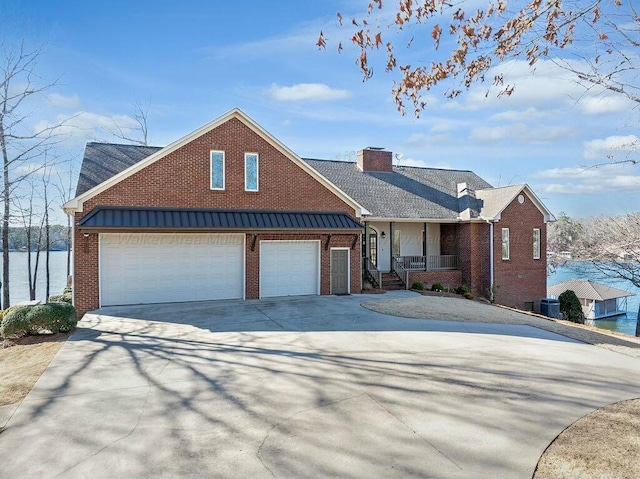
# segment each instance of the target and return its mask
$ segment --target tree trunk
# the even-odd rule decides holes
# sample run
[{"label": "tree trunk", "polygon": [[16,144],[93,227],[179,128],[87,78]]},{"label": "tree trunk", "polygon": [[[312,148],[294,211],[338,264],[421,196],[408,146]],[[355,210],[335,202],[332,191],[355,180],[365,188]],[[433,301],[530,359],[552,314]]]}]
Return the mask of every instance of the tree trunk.
[{"label": "tree trunk", "polygon": [[35,300],[35,284],[33,280],[32,263],[32,250],[31,252],[32,244],[32,232],[31,223],[26,230],[27,238],[27,264],[28,274],[29,290],[29,294],[30,300]]},{"label": "tree trunk", "polygon": [[45,211],[45,245],[46,249],[45,253],[46,279],[46,291],[45,302],[48,302],[48,298],[50,297],[50,228],[48,210],[48,205],[47,186],[45,183],[44,189]]},{"label": "tree trunk", "polygon": [[[3,161],[3,188],[2,199],[4,206],[4,214],[2,222],[2,237],[1,241],[2,245],[3,268],[2,275],[2,302],[0,306],[3,310],[10,306],[10,301],[9,294],[10,290],[9,277],[9,227],[10,205],[10,196],[9,159],[7,150],[6,139],[4,135],[4,126],[0,121],[0,141],[2,149]],[[6,104],[3,113],[3,118],[6,111]]]},{"label": "tree trunk", "polygon": [[71,216],[67,214],[67,255],[66,272],[67,282],[71,272]]}]

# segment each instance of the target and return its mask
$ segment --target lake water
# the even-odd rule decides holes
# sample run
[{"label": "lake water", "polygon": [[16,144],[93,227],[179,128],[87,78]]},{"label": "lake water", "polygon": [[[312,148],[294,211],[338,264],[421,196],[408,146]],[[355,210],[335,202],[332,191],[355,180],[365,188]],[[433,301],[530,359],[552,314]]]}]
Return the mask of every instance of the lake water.
[{"label": "lake water", "polygon": [[548,276],[547,282],[548,286],[576,278],[590,279],[593,281],[633,293],[637,296],[627,297],[627,315],[618,317],[613,319],[599,320],[595,320],[592,324],[599,328],[616,331],[635,336],[638,309],[640,302],[640,288],[637,288],[632,284],[626,281],[611,279],[604,279],[596,274],[590,275],[587,269],[587,274],[577,273],[574,268],[563,266],[559,266],[556,271]]},{"label": "lake water", "polygon": [[[29,288],[27,264],[27,252],[9,252],[10,281],[10,296],[11,304],[15,304],[19,302],[29,300]],[[50,289],[51,295],[61,294],[66,286],[66,251],[52,251],[50,254]],[[41,252],[38,274],[36,298],[44,303],[46,294],[45,253]],[[32,252],[32,262],[35,263],[35,254]],[[1,266],[0,268],[0,281],[1,279]],[[0,265],[2,264],[0,254]]]},{"label": "lake water", "polygon": [[[559,266],[553,273],[549,275],[547,281],[548,285],[556,284],[573,278],[582,277],[633,293],[637,296],[628,297],[627,306],[628,315],[614,319],[593,321],[596,327],[617,331],[634,336],[635,334],[638,308],[640,303],[640,289],[627,282],[617,280],[586,276],[578,273],[572,268],[565,266]],[[11,281],[10,296],[12,304],[29,299],[29,294],[27,268],[27,252],[10,252],[10,269]],[[51,251],[50,256],[50,265],[51,277],[50,284],[51,294],[60,294],[66,286],[66,251]],[[44,265],[45,258],[43,253],[41,253],[37,285],[37,300],[46,301],[46,283]],[[31,259],[35,261],[35,254]]]}]

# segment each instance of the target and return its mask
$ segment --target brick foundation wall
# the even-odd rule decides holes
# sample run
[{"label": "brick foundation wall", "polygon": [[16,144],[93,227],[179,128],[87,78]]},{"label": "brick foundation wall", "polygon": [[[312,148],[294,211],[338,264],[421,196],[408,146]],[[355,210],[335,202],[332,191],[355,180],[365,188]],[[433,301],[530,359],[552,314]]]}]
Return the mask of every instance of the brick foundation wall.
[{"label": "brick foundation wall", "polygon": [[[496,288],[495,301],[500,304],[523,309],[526,302],[533,302],[535,312],[539,312],[540,300],[546,297],[547,266],[546,255],[546,226],[543,215],[525,193],[525,202],[521,205],[516,198],[503,212],[500,221],[495,224],[494,252],[495,264],[494,276]],[[510,228],[510,260],[502,260],[502,228]],[[533,259],[533,228],[540,228],[540,259]]]},{"label": "brick foundation wall", "polygon": [[[84,211],[74,215],[74,302],[80,314],[99,307],[98,235],[94,233],[87,238],[77,229],[77,223],[97,205],[166,207],[314,211],[343,211],[355,219],[355,210],[239,120],[233,118],[90,199],[83,206]],[[225,191],[210,190],[210,150],[225,150]],[[244,192],[244,152],[259,153],[259,192]],[[357,249],[351,251],[351,291],[360,292],[360,255]],[[329,267],[328,252],[322,252],[322,293],[328,294],[329,275],[324,270]],[[353,235],[343,237],[335,235],[331,241],[331,246],[352,246]],[[259,290],[256,279],[251,285],[248,267],[247,276],[247,297]],[[253,256],[251,266],[257,268],[258,264]],[[251,260],[247,255],[247,267]]]},{"label": "brick foundation wall", "polygon": [[457,270],[456,271],[422,272],[409,272],[409,287],[411,287],[413,283],[418,281],[424,283],[426,288],[430,289],[433,283],[442,283],[446,288],[453,289],[461,285],[462,283],[462,278],[461,271]]}]

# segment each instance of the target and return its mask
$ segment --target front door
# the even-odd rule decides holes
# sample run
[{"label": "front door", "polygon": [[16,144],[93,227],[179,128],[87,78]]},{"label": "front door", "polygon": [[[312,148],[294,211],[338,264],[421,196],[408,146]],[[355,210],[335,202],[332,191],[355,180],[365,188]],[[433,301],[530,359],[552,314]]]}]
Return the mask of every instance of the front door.
[{"label": "front door", "polygon": [[349,273],[349,249],[331,249],[331,294],[349,294],[349,285],[348,281]]}]

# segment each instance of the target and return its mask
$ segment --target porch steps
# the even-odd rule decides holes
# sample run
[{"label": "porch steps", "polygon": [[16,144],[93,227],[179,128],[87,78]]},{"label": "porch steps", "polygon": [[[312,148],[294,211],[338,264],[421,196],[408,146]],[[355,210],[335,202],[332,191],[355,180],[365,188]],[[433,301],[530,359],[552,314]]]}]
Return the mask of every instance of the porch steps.
[{"label": "porch steps", "polygon": [[405,286],[401,279],[394,273],[382,273],[382,288],[385,290],[404,290]]}]

